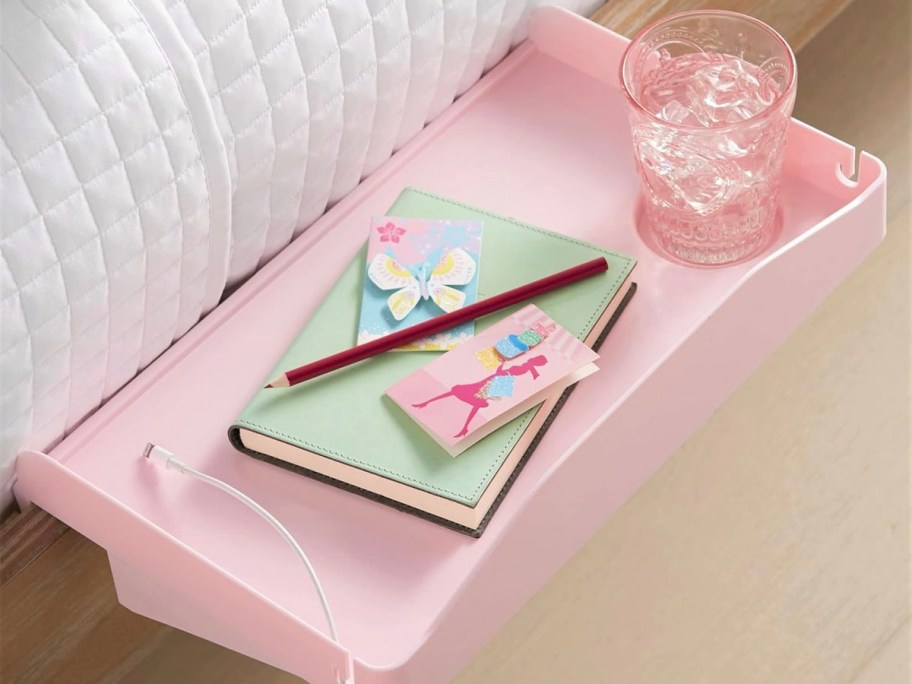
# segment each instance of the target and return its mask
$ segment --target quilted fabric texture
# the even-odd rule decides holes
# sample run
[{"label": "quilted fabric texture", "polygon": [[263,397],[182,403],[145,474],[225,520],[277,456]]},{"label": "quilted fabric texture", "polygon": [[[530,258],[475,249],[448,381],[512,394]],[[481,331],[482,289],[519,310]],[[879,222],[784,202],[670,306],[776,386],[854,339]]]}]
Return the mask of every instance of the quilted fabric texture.
[{"label": "quilted fabric texture", "polygon": [[[0,63],[0,209],[0,393],[0,500],[8,502],[13,457],[24,448],[48,449],[216,305],[226,286],[239,282],[274,255],[444,109],[523,38],[527,13],[541,2],[529,0],[3,0]],[[599,0],[567,0],[557,3],[578,11],[591,11]]]}]

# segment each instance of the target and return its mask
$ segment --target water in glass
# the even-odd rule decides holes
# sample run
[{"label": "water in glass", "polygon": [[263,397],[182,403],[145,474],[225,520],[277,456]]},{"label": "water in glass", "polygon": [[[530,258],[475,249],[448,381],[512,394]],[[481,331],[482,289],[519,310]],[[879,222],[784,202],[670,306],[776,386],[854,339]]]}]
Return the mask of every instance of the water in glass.
[{"label": "water in glass", "polygon": [[660,46],[647,56],[641,56],[640,69],[624,81],[633,102],[629,110],[636,159],[644,195],[643,218],[662,247],[678,258],[697,263],[727,263],[755,253],[771,235],[777,208],[784,144],[794,97],[794,79],[782,76],[788,65],[782,58],[769,58],[761,65],[717,49],[673,52]]}]

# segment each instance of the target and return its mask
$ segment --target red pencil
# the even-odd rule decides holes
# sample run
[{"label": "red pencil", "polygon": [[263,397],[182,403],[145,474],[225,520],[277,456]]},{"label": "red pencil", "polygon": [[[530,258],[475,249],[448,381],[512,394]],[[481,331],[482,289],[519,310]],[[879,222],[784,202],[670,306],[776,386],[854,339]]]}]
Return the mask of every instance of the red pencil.
[{"label": "red pencil", "polygon": [[481,317],[550,291],[606,271],[609,267],[606,259],[602,257],[573,267],[477,302],[458,310],[441,315],[382,337],[285,372],[267,384],[266,388],[289,387],[329,372],[390,350],[403,345]]}]

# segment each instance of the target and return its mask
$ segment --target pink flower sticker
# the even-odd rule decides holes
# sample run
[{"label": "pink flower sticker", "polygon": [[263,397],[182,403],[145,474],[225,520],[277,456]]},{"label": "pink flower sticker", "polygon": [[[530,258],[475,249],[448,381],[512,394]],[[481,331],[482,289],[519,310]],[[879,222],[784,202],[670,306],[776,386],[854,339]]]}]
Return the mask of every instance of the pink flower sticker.
[{"label": "pink flower sticker", "polygon": [[388,242],[399,243],[401,235],[405,234],[405,229],[396,225],[391,222],[387,222],[385,225],[376,227],[380,235],[380,242]]}]

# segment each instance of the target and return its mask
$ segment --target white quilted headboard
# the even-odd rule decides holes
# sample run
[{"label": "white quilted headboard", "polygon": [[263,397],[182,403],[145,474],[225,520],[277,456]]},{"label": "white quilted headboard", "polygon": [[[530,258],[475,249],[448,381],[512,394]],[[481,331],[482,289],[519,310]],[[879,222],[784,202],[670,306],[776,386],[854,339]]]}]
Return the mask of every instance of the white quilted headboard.
[{"label": "white quilted headboard", "polygon": [[216,305],[225,288],[249,276],[435,117],[523,38],[527,13],[538,4],[561,4],[576,11],[591,12],[599,0],[301,0],[3,0],[0,33],[0,210],[0,391],[0,503],[7,504],[14,455],[25,448],[48,449]]}]

